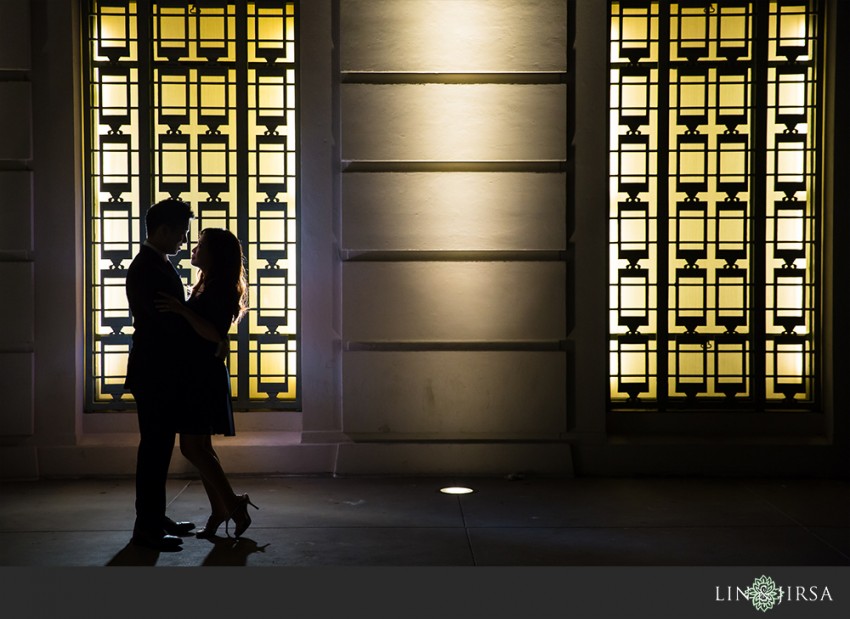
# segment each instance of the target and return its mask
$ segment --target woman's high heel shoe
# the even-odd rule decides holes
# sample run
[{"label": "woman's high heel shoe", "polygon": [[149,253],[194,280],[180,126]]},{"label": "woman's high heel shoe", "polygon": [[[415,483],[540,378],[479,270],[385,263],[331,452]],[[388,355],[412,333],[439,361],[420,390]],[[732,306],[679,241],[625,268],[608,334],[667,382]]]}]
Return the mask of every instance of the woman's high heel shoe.
[{"label": "woman's high heel shoe", "polygon": [[195,537],[205,539],[215,537],[217,531],[222,522],[226,521],[227,517],[220,517],[212,514],[208,519],[204,527],[195,533]]},{"label": "woman's high heel shoe", "polygon": [[[229,519],[233,519],[234,523],[234,537],[239,538],[251,524],[251,519],[248,513],[248,504],[259,510],[259,508],[251,502],[248,494],[237,496],[238,504],[231,513]],[[227,521],[225,524],[227,532]]]}]

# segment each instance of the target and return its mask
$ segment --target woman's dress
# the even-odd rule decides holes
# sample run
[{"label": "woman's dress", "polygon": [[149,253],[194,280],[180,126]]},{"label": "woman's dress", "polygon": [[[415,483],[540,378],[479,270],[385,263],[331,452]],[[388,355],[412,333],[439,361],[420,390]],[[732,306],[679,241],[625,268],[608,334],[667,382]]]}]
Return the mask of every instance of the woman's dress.
[{"label": "woman's dress", "polygon": [[[186,404],[183,408],[183,414],[178,424],[178,432],[188,434],[221,434],[227,436],[235,436],[229,372],[224,361],[216,357],[217,344],[202,337],[193,331],[193,336],[190,340],[188,356],[191,360],[188,370],[189,376]],[[187,302],[189,308],[214,325],[222,339],[226,337],[232,321],[232,301],[228,303],[227,296],[208,290],[192,296]]]}]

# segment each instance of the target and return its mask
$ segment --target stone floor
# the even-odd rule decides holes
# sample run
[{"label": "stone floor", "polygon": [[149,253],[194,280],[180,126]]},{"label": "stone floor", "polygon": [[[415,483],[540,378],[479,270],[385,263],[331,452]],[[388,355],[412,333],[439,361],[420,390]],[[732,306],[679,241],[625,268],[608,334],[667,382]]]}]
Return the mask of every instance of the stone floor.
[{"label": "stone floor", "polygon": [[[180,552],[158,553],[131,545],[134,490],[133,479],[50,480],[0,483],[0,566],[199,566],[203,565],[302,566],[850,566],[850,482],[845,480],[703,479],[439,479],[423,478],[237,477],[232,480],[237,493],[247,492],[261,510],[251,510],[253,525],[239,541],[226,535],[223,526],[216,540],[187,537]],[[203,525],[209,509],[202,487],[197,479],[168,480],[169,516]],[[460,483],[476,491],[463,497],[440,494],[441,486]]]}]

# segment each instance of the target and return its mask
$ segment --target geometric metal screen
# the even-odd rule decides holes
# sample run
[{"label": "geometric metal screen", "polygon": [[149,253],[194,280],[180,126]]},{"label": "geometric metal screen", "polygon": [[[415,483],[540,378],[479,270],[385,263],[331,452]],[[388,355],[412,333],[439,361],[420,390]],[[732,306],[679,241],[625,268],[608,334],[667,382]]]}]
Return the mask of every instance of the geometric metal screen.
[{"label": "geometric metal screen", "polygon": [[655,1],[625,0],[610,3],[609,316],[610,405],[614,409],[695,409],[715,407],[750,410],[815,407],[818,402],[818,379],[820,174],[818,148],[820,117],[818,102],[822,51],[820,13],[817,1]]},{"label": "geometric metal screen", "polygon": [[189,202],[195,214],[189,234],[189,245],[172,259],[188,287],[198,277],[189,263],[190,251],[203,227],[228,227],[242,242],[248,269],[250,312],[231,332],[230,368],[234,406],[240,409],[297,409],[300,397],[297,386],[299,308],[297,255],[298,225],[296,2],[273,0],[236,1],[90,0],[84,22],[87,203],[86,234],[87,302],[87,409],[117,410],[132,407],[132,396],[122,389],[133,325],[124,290],[126,270],[145,237],[144,216],[147,206],[170,196]]}]

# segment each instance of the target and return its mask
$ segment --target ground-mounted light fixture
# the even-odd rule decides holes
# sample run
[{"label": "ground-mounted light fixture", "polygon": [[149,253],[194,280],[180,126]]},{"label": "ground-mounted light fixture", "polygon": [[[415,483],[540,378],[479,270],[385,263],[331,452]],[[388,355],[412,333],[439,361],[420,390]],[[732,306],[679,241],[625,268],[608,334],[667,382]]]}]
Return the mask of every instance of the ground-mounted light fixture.
[{"label": "ground-mounted light fixture", "polygon": [[444,494],[453,495],[463,495],[470,494],[475,492],[475,490],[471,488],[462,486],[449,486],[447,487],[440,488],[439,492]]}]

